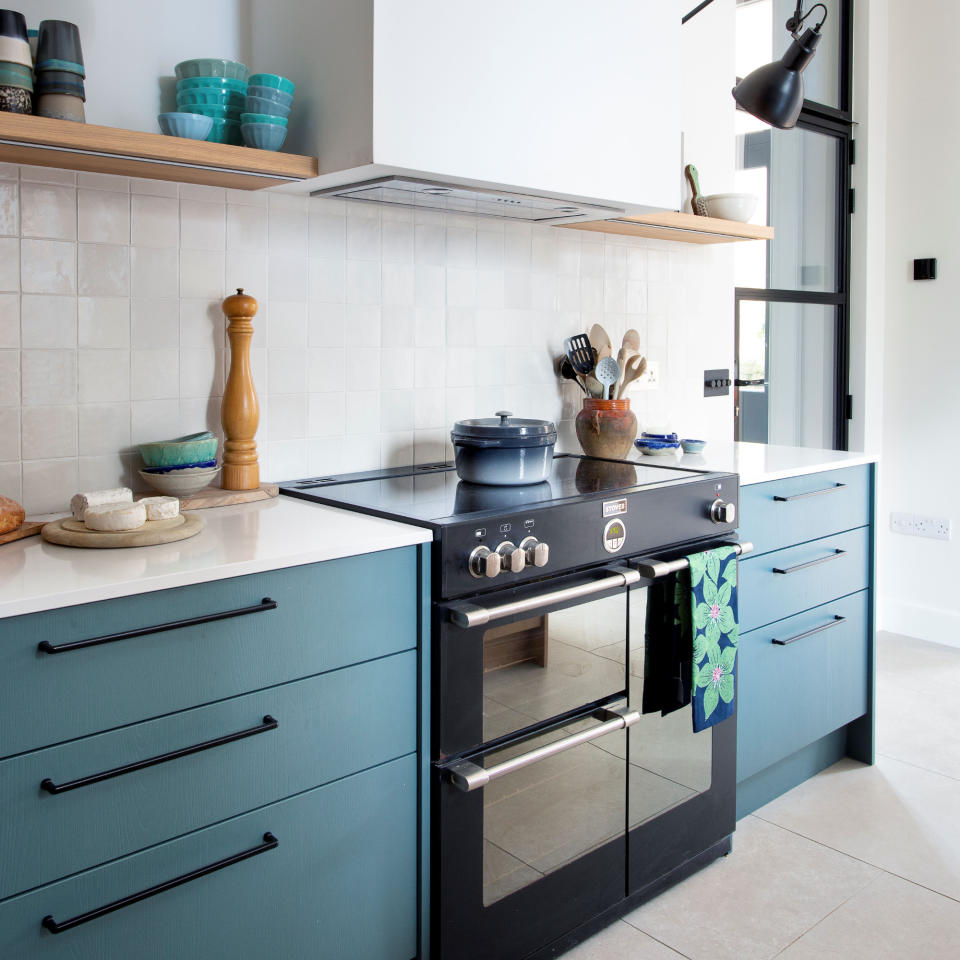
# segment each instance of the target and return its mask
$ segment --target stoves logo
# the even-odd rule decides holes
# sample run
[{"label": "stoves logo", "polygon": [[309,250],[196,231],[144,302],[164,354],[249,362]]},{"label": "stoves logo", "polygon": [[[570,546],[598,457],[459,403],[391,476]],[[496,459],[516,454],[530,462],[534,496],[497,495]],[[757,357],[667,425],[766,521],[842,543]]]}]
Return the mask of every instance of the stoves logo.
[{"label": "stoves logo", "polygon": [[621,515],[627,512],[627,499],[622,499],[618,500],[604,502],[602,506],[603,518]]}]

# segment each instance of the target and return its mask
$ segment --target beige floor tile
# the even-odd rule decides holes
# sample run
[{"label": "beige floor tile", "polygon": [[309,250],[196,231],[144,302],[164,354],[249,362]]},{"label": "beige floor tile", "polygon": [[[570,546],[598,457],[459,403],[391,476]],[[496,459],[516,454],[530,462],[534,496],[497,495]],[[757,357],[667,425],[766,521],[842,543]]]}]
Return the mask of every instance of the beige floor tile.
[{"label": "beige floor tile", "polygon": [[758,960],[771,958],[878,876],[878,870],[750,816],[738,823],[733,853],[624,917],[627,922],[693,960]]},{"label": "beige floor tile", "polygon": [[956,933],[960,925],[960,903],[888,874],[883,875],[836,910],[781,954],[782,960],[915,960],[954,960],[960,953]]},{"label": "beige floor tile", "polygon": [[882,756],[870,767],[845,759],[756,811],[753,815],[951,897],[960,899],[960,834],[955,827],[960,804],[960,781]]},{"label": "beige floor tile", "polygon": [[563,955],[564,960],[681,960],[682,955],[667,947],[623,921],[618,921]]},{"label": "beige floor tile", "polygon": [[899,685],[913,688],[925,693],[933,689],[949,689],[960,693],[960,648],[925,641],[882,632],[877,634],[877,669],[879,678],[890,677]]}]

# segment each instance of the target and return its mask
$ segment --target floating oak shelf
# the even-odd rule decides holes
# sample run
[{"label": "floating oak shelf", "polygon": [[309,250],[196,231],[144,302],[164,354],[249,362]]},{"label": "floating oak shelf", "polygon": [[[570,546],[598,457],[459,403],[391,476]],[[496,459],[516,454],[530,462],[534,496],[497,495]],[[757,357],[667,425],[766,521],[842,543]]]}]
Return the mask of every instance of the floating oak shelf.
[{"label": "floating oak shelf", "polygon": [[663,212],[632,217],[562,225],[568,228],[620,234],[639,237],[702,244],[726,243],[753,240],[768,240],[774,238],[774,229],[770,227],[676,212]]},{"label": "floating oak shelf", "polygon": [[75,170],[254,190],[316,177],[319,163],[316,158],[87,124],[0,112],[0,161],[57,167]]}]

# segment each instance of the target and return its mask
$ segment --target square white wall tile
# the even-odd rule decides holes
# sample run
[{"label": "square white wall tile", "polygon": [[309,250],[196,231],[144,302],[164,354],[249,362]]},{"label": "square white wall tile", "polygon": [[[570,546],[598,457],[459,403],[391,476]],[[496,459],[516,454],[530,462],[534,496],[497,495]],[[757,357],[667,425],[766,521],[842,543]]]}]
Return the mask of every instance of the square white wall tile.
[{"label": "square white wall tile", "polygon": [[20,185],[21,235],[25,237],[70,240],[75,240],[77,236],[77,193],[74,188],[49,184],[37,184],[25,182]]},{"label": "square white wall tile", "polygon": [[78,340],[78,302],[74,296],[47,296],[23,294],[21,301],[21,343],[24,348],[76,348]]},{"label": "square white wall tile", "polygon": [[180,244],[182,248],[192,250],[225,250],[226,224],[226,212],[224,204],[181,199],[180,208]]},{"label": "square white wall tile", "polygon": [[131,212],[131,241],[135,246],[146,247],[177,247],[179,243],[179,203],[174,192],[173,196],[134,195],[130,198]]},{"label": "square white wall tile", "polygon": [[198,300],[185,300],[179,300],[179,343],[181,347],[216,349],[222,349],[225,345],[225,333],[227,322],[222,311],[222,301]]},{"label": "square white wall tile", "polygon": [[131,400],[177,399],[181,396],[180,373],[180,351],[174,348],[164,349],[135,349],[131,351],[130,373],[131,393]]},{"label": "square white wall tile", "polygon": [[20,259],[21,283],[23,292],[57,294],[73,294],[77,292],[77,246],[72,243],[50,240],[24,239],[20,245]]},{"label": "square white wall tile", "polygon": [[22,401],[25,405],[36,404],[66,404],[75,403],[77,399],[77,350],[31,349],[22,351]]},{"label": "square white wall tile", "polygon": [[268,247],[268,213],[266,208],[227,203],[226,212],[226,241],[227,249],[233,251],[266,251]]},{"label": "square white wall tile", "polygon": [[86,243],[81,243],[78,248],[77,261],[79,294],[91,296],[130,296],[130,262],[131,252],[128,246]]},{"label": "square white wall tile", "polygon": [[84,349],[78,351],[78,398],[81,403],[104,401],[125,401],[130,399],[130,351],[114,349]]},{"label": "square white wall tile", "polygon": [[179,435],[180,409],[180,400],[153,400],[151,401],[136,401],[130,404],[131,416],[131,443],[135,445],[173,437]]},{"label": "square white wall tile", "polygon": [[23,461],[71,457],[76,456],[78,438],[76,405],[45,405],[43,406],[27,406],[22,409],[21,422],[21,435],[22,457]]},{"label": "square white wall tile", "polygon": [[77,460],[73,458],[61,459],[24,461],[22,468],[22,495],[21,502],[28,515],[33,514],[60,512],[68,510],[71,498],[78,488]]},{"label": "square white wall tile", "polygon": [[131,227],[130,210],[130,198],[128,192],[111,192],[104,190],[77,189],[77,236],[80,241],[85,241],[118,244],[129,244]]},{"label": "square white wall tile", "polygon": [[150,348],[175,347],[179,345],[180,329],[180,313],[184,303],[176,299],[159,299],[134,297],[131,301],[131,326],[130,343],[135,348]]},{"label": "square white wall tile", "polygon": [[138,298],[177,298],[180,289],[179,276],[179,251],[175,248],[154,248],[137,246],[130,249],[131,285],[131,295]]},{"label": "square white wall tile", "polygon": [[126,298],[102,298],[80,297],[77,303],[78,311],[78,346],[82,348],[126,348],[130,346],[130,301]]},{"label": "square white wall tile", "polygon": [[78,450],[81,457],[115,454],[128,448],[130,444],[130,427],[131,413],[130,406],[125,403],[110,403],[106,404],[80,404],[78,408]]}]

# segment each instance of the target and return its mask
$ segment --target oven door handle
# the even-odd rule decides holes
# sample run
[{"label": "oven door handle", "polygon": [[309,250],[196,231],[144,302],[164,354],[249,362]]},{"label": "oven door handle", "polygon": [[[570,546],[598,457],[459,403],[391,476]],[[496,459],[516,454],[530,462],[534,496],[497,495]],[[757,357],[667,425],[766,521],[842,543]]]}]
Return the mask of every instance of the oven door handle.
[{"label": "oven door handle", "polygon": [[503,776],[583,744],[600,738],[610,733],[628,728],[640,720],[640,712],[627,708],[610,710],[604,710],[598,715],[605,720],[597,726],[571,735],[487,768],[482,767],[470,761],[461,761],[447,768],[447,773],[453,785],[463,792],[472,792]]},{"label": "oven door handle", "polygon": [[[678,572],[689,568],[689,562],[685,557],[671,561],[664,561],[653,559],[643,559],[636,561],[637,569],[644,579],[654,580],[663,577],[669,574]],[[724,545],[735,547],[737,557],[750,553],[754,550],[754,545],[750,542],[742,542],[738,543],[728,543]]]},{"label": "oven door handle", "polygon": [[515,615],[530,613],[553,604],[578,599],[617,588],[626,587],[639,581],[641,577],[638,571],[626,567],[613,569],[610,576],[574,586],[560,589],[525,599],[511,602],[492,607],[485,607],[470,603],[451,605],[448,609],[448,619],[459,627],[472,628]]}]

